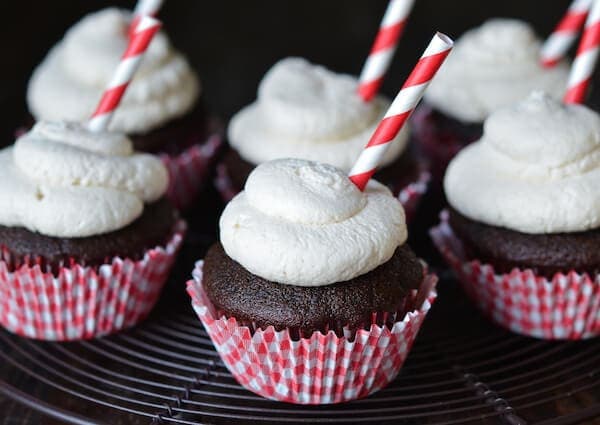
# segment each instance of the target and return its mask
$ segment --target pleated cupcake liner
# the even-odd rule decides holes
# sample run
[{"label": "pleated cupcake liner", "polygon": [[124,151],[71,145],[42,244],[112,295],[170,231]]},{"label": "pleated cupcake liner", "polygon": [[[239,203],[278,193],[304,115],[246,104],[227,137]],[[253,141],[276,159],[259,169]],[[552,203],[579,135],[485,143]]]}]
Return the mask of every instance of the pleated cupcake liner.
[{"label": "pleated cupcake liner", "polygon": [[579,340],[600,336],[600,275],[579,274],[573,270],[566,273],[556,273],[551,279],[538,275],[531,269],[523,270],[516,268],[509,273],[497,273],[492,264],[486,264],[477,259],[471,260],[467,259],[463,245],[449,225],[447,212],[442,212],[441,223],[430,230],[431,237],[440,252],[454,271],[465,292],[488,318],[499,325],[513,332],[531,337],[549,340]]},{"label": "pleated cupcake liner", "polygon": [[[345,402],[365,397],[384,387],[396,378],[411,348],[425,317],[436,297],[437,276],[427,274],[419,291],[414,291],[409,295],[411,303],[419,307],[397,319],[381,313],[373,314],[374,321],[368,329],[344,330],[345,335],[339,336],[332,330],[325,332],[315,332],[308,337],[294,338],[288,329],[276,331],[272,325],[264,329],[241,325],[235,318],[222,315],[215,311],[202,286],[202,274],[203,262],[199,261],[187,286],[194,310],[200,319],[225,365],[239,383],[248,390],[269,399],[298,404],[328,404]],[[385,325],[390,319],[393,323]]]},{"label": "pleated cupcake liner", "polygon": [[160,154],[160,157],[168,171],[169,177],[169,184],[166,195],[176,208],[183,210],[189,207],[194,201],[206,182],[209,176],[216,159],[218,153],[223,145],[223,138],[219,133],[212,134],[204,143],[195,144],[176,155]]},{"label": "pleated cupcake liner", "polygon": [[68,341],[94,338],[110,334],[134,326],[148,316],[158,299],[182,242],[186,228],[185,221],[179,221],[166,245],[147,250],[142,259],[136,261],[129,259],[116,257],[109,263],[94,267],[79,265],[74,260],[67,266],[61,266],[56,274],[43,269],[38,265],[25,264],[13,269],[5,254],[0,262],[0,324],[11,332],[25,337],[50,341]]},{"label": "pleated cupcake liner", "polygon": [[[425,193],[427,192],[431,176],[427,166],[422,166],[419,173],[417,180],[398,190],[397,197],[403,206],[405,212],[406,220],[410,221],[414,216],[420,201]],[[217,165],[214,183],[224,202],[228,202],[240,192],[235,186],[227,170],[226,164],[221,163]]]}]

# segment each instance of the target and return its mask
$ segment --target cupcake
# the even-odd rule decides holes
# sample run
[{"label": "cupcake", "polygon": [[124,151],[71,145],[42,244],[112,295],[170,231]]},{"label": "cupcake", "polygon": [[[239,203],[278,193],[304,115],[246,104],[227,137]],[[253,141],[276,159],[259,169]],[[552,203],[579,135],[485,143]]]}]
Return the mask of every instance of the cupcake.
[{"label": "cupcake", "polygon": [[242,191],[226,207],[220,219],[220,241],[210,248],[203,262],[199,262],[188,287],[193,305],[228,369],[245,388],[267,398],[294,403],[313,404],[337,403],[364,397],[381,388],[395,378],[435,297],[435,277],[429,274],[406,243],[407,233],[403,209],[400,203],[384,185],[371,181],[363,193],[350,182],[345,172],[332,166],[299,159],[283,159],[263,163],[251,172]]},{"label": "cupcake", "polygon": [[[198,78],[183,55],[173,48],[165,34],[161,32],[156,35],[146,52],[142,63],[109,126],[109,130],[129,135],[136,150],[160,155],[170,174],[169,198],[180,208],[188,206],[198,192],[221,142],[215,118],[209,117],[199,98],[200,86]],[[132,16],[131,12],[114,8],[109,8],[88,15],[69,29],[62,40],[52,48],[44,60],[34,71],[27,90],[27,101],[29,109],[35,120],[65,121],[86,121],[94,111],[128,43],[128,29]]]},{"label": "cupcake", "polygon": [[[258,164],[279,158],[299,158],[331,164],[345,171],[349,171],[390,105],[389,100],[380,95],[367,103],[357,94],[358,80],[352,76],[334,73],[321,66],[314,65],[301,58],[286,58],[274,65],[265,75],[258,88],[258,99],[250,105],[245,107],[232,118],[228,128],[228,140],[231,148],[226,153],[223,162],[219,165],[217,185],[226,200],[230,199],[243,188],[248,175]],[[419,197],[425,190],[429,175],[424,166],[409,146],[409,131],[407,126],[398,135],[388,152],[376,177],[391,188],[400,198],[410,215]]]},{"label": "cupcake", "polygon": [[486,120],[482,139],[463,149],[450,163],[443,183],[450,208],[443,216],[442,224],[431,231],[434,241],[456,273],[464,288],[486,315],[499,324],[517,333],[545,339],[579,339],[600,335],[600,255],[597,249],[600,237],[600,115],[583,105],[565,105],[546,94],[538,92],[514,106],[499,109]]},{"label": "cupcake", "polygon": [[480,26],[467,32],[457,40],[452,52],[425,94],[422,106],[415,112],[413,120],[415,135],[423,149],[431,160],[434,174],[441,178],[448,162],[463,146],[480,138],[483,130],[483,122],[495,110],[518,102],[535,90],[542,90],[559,99],[564,93],[568,76],[568,64],[564,61],[552,68],[544,68],[540,61],[540,42],[530,25],[521,21],[509,19],[492,19]]},{"label": "cupcake", "polygon": [[120,133],[91,133],[79,124],[41,121],[11,146],[0,150],[0,323],[11,332],[31,338],[61,341],[92,338],[112,333],[134,325],[147,316],[157,300],[182,239],[185,226],[169,202],[164,197],[168,182],[168,173],[161,161],[153,155],[133,152],[132,141]]}]

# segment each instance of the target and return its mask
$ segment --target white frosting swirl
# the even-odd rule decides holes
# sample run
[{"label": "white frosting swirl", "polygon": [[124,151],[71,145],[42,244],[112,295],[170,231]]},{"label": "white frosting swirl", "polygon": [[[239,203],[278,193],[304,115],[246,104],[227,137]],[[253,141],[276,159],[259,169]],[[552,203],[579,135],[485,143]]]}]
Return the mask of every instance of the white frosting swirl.
[{"label": "white frosting swirl", "polygon": [[125,136],[114,133],[91,133],[78,124],[39,122],[31,131],[17,140],[14,146],[0,151],[0,224],[7,226],[19,226],[48,236],[69,238],[84,237],[106,233],[125,227],[142,214],[145,202],[155,201],[165,193],[168,182],[167,170],[159,159],[153,155],[133,153],[131,141]]},{"label": "white frosting swirl", "polygon": [[227,254],[250,272],[271,281],[298,286],[321,286],[348,280],[369,272],[390,259],[397,248],[406,241],[407,235],[404,212],[401,205],[386,187],[372,180],[364,192],[360,192],[350,181],[344,172],[332,166],[299,159],[284,159],[263,163],[250,174],[244,190],[228,204],[220,219],[220,239]]},{"label": "white frosting swirl", "polygon": [[533,30],[527,23],[509,19],[492,19],[480,26],[465,33],[455,44],[454,49],[425,93],[425,98],[428,103],[446,114],[464,122],[479,123],[484,121],[487,116],[498,108],[511,105],[521,100],[535,90],[543,90],[559,99],[564,93],[568,76],[568,65],[564,62],[553,68],[547,69],[540,64],[540,42]]},{"label": "white frosting swirl", "polygon": [[[286,58],[274,65],[260,83],[257,101],[243,109],[232,118],[228,130],[229,142],[246,161],[257,164],[275,159],[292,157],[318,161],[331,164],[344,170],[351,168],[389,106],[389,101],[380,96],[369,102],[364,102],[357,93],[358,80],[352,76],[334,73],[321,66],[313,65],[301,58]],[[387,165],[399,157],[407,144],[409,133],[407,125],[390,146],[381,165]]]},{"label": "white frosting swirl", "polygon": [[481,222],[533,234],[577,232],[600,227],[600,115],[582,105],[564,105],[539,91],[515,106],[498,110],[485,121],[483,139],[462,150],[451,162],[446,173],[444,184],[449,203],[465,216]]},{"label": "white frosting swirl", "polygon": [[[55,46],[34,72],[29,83],[27,98],[29,109],[37,120],[62,121],[85,121],[92,115],[128,44],[127,30],[131,17],[130,12],[113,8],[109,8],[86,16],[68,31],[62,41]],[[188,112],[194,106],[199,94],[199,83],[195,74],[183,56],[174,50],[165,34],[161,32],[155,36],[144,57],[142,63],[112,119],[109,129],[113,131],[140,134],[148,132]]]}]

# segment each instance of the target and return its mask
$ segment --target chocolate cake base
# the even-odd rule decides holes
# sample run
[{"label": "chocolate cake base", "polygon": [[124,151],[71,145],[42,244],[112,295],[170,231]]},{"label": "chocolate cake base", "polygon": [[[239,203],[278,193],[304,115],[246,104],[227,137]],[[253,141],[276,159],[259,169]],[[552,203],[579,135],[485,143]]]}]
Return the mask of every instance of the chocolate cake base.
[{"label": "chocolate cake base", "polygon": [[217,310],[229,317],[235,317],[238,322],[251,324],[263,328],[273,325],[276,330],[289,329],[295,335],[309,335],[315,331],[335,330],[339,335],[343,326],[355,329],[371,325],[372,312],[393,312],[402,311],[408,291],[419,288],[424,276],[424,271],[421,263],[406,244],[398,248],[390,260],[368,273],[348,281],[317,287],[304,287],[288,285],[269,281],[251,273],[227,255],[220,243],[216,243],[209,250],[205,258],[203,270],[203,286],[207,295]]},{"label": "chocolate cake base", "polygon": [[205,108],[200,101],[196,106],[186,114],[181,117],[172,120],[162,126],[144,134],[130,134],[135,150],[143,152],[154,153],[165,153],[171,155],[177,155],[193,145],[206,140],[210,134],[217,131],[219,125],[216,119],[209,117]]},{"label": "chocolate cake base", "polygon": [[532,269],[539,274],[551,279],[556,272],[566,273],[572,270],[582,273],[597,274],[600,270],[600,228],[584,232],[547,234],[527,234],[499,227],[487,225],[467,218],[454,209],[449,209],[449,224],[456,235],[464,244],[467,256],[471,259],[478,259],[483,262],[492,264],[497,272],[508,273],[514,268],[525,269]]},{"label": "chocolate cake base", "polygon": [[33,265],[38,264],[45,270],[57,271],[61,266],[70,264],[74,262],[86,266],[98,266],[108,262],[115,256],[136,260],[142,258],[146,251],[160,245],[165,245],[172,235],[174,228],[179,217],[177,212],[165,198],[157,202],[145,206],[143,214],[134,222],[122,229],[106,234],[81,238],[56,238],[29,231],[25,228],[0,226],[0,246],[5,252],[4,259],[8,260],[6,253],[10,254],[9,268],[14,269],[23,264]]},{"label": "chocolate cake base", "polygon": [[[387,166],[382,168],[375,174],[374,179],[388,186],[396,193],[409,184],[418,180],[422,170],[416,153],[410,145],[407,148],[397,160]],[[242,190],[249,175],[256,166],[256,165],[245,160],[240,155],[235,149],[229,148],[225,153],[223,159],[223,163],[234,186],[237,191]]]},{"label": "chocolate cake base", "polygon": [[[162,153],[175,156],[184,151],[192,145],[203,142],[208,139],[209,135],[220,131],[221,125],[218,119],[209,115],[201,101],[194,108],[183,116],[170,121],[164,125],[147,133],[141,134],[129,134],[135,150],[141,152],[145,152],[157,154]],[[30,116],[24,128],[25,131],[31,128],[35,122],[34,118]],[[0,143],[0,149],[14,144],[14,140],[6,140]]]}]

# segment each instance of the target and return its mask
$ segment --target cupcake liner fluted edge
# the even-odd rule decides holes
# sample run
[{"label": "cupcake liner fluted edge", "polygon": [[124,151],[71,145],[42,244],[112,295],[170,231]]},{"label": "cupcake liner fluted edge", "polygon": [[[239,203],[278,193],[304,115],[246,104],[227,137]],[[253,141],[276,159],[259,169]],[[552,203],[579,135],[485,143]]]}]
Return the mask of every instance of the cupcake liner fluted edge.
[{"label": "cupcake liner fluted edge", "polygon": [[441,215],[441,223],[429,231],[436,247],[453,270],[464,291],[488,319],[513,332],[531,337],[550,340],[579,340],[600,336],[600,275],[581,274],[574,271],[566,273],[556,273],[551,279],[538,275],[531,269],[523,270],[516,268],[509,273],[497,273],[493,266],[476,259],[467,260],[462,243],[454,233],[448,223],[448,215],[445,210]]},{"label": "cupcake liner fluted edge", "polygon": [[176,225],[168,243],[148,250],[140,260],[115,257],[111,262],[97,267],[90,267],[77,264],[61,267],[56,274],[42,270],[39,265],[24,265],[11,272],[6,262],[0,260],[0,324],[11,332],[25,337],[50,341],[68,341],[94,338],[110,334],[134,326],[148,316],[158,299],[182,242],[187,226],[181,219]]},{"label": "cupcake liner fluted edge", "polygon": [[[360,329],[354,332],[347,331],[352,337],[338,336],[333,332],[314,332],[310,337],[294,339],[287,329],[277,331],[272,327],[253,329],[238,323],[235,318],[217,315],[202,286],[202,272],[203,262],[199,260],[193,273],[193,279],[187,283],[187,290],[192,300],[192,306],[200,319],[225,365],[239,383],[246,389],[269,399],[298,404],[324,404],[339,403],[366,397],[387,385],[397,376],[411,348],[424,319],[436,297],[435,285],[437,281],[436,275],[426,275],[421,288],[428,291],[418,308],[406,314],[390,327],[373,323],[369,329]],[[415,303],[424,295],[415,291],[409,295]]]}]

